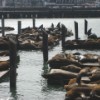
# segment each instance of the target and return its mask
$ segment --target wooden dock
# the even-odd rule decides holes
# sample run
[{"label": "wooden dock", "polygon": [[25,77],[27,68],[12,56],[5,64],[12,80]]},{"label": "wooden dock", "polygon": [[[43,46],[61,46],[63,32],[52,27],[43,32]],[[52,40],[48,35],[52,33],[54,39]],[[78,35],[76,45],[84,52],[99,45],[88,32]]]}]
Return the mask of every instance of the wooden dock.
[{"label": "wooden dock", "polygon": [[6,76],[8,75],[9,71],[10,70],[5,70],[7,71],[0,71],[0,80]]}]

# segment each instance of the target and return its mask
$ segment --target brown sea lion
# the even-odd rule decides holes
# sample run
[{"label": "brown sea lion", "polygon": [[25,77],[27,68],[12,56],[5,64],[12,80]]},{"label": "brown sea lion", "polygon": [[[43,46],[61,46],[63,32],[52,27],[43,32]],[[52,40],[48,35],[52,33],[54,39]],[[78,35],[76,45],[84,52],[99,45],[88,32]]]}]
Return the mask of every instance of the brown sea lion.
[{"label": "brown sea lion", "polygon": [[90,95],[91,98],[94,98],[91,100],[95,99],[93,100],[100,100],[100,83],[99,85],[94,87],[91,92]]},{"label": "brown sea lion", "polygon": [[63,66],[59,68],[65,70],[78,73],[81,69],[80,67],[73,65],[69,65],[67,66]]},{"label": "brown sea lion", "polygon": [[92,81],[96,81],[100,80],[100,73],[96,74],[92,74],[94,75],[90,76],[91,81],[94,82]]},{"label": "brown sea lion", "polygon": [[[71,64],[78,66],[81,66],[81,63],[76,61],[75,59],[68,56],[65,55],[67,54],[58,54],[55,56],[50,60],[48,62],[50,66],[50,67],[55,68],[60,68],[62,66],[67,66]],[[69,58],[70,58],[70,59],[69,60]]]},{"label": "brown sea lion", "polygon": [[49,73],[42,76],[45,78],[49,78],[52,77],[65,79],[69,79],[77,77],[77,74],[72,72],[67,71],[59,69],[51,69]]},{"label": "brown sea lion", "polygon": [[7,61],[0,61],[0,70],[7,69],[10,67],[10,63]]},{"label": "brown sea lion", "polygon": [[6,49],[4,48],[9,48],[9,40],[6,38],[0,38],[0,47]]},{"label": "brown sea lion", "polygon": [[82,55],[84,56],[88,59],[91,59],[96,58],[94,59],[98,58],[98,55],[94,54],[88,54],[90,53]]},{"label": "brown sea lion", "polygon": [[81,84],[81,78],[84,76],[91,76],[92,74],[90,70],[91,69],[87,67],[82,69],[81,69],[77,77],[77,80],[76,80],[78,84]]},{"label": "brown sea lion", "polygon": [[90,70],[92,74],[98,72],[96,71],[100,71],[100,68],[98,67],[94,67],[96,66],[92,67],[91,66]]},{"label": "brown sea lion", "polygon": [[96,83],[88,83],[88,84],[83,81],[85,80],[81,80],[81,83],[79,85],[77,82],[77,78],[72,78],[74,79],[70,79],[68,83],[68,85],[64,85],[64,87],[67,91],[73,88],[73,87],[82,86],[96,86],[98,84]]},{"label": "brown sea lion", "polygon": [[73,88],[68,91],[67,90],[66,97],[67,97],[66,100],[72,100],[73,98],[82,97],[84,96],[82,95],[86,96],[90,96],[91,94],[90,95],[91,91],[93,95],[95,95],[94,92],[97,91],[95,92],[100,93],[100,85],[96,85],[86,86],[82,85],[82,86],[73,87]]},{"label": "brown sea lion", "polygon": [[9,51],[1,51],[0,54],[0,56],[9,56]]}]

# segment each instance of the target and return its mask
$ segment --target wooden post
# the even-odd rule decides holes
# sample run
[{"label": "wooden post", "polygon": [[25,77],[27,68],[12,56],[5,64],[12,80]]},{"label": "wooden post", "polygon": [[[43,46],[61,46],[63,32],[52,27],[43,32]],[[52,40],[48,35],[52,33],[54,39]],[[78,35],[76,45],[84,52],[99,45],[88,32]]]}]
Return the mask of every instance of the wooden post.
[{"label": "wooden post", "polygon": [[86,36],[87,34],[88,23],[87,20],[85,20],[85,24],[84,25],[85,29],[84,29]]},{"label": "wooden post", "polygon": [[75,28],[75,40],[78,40],[78,23],[76,22],[74,22]]},{"label": "wooden post", "polygon": [[12,39],[9,39],[10,43],[9,45],[10,55],[10,89],[12,89],[12,88],[16,89],[16,55],[17,57],[16,50],[17,52],[16,47],[16,45]]},{"label": "wooden post", "polygon": [[21,21],[18,21],[18,34],[21,34]]},{"label": "wooden post", "polygon": [[21,21],[18,21],[18,34],[16,36],[17,48],[18,50],[19,48],[19,43],[18,38],[22,31],[21,30]]},{"label": "wooden post", "polygon": [[4,38],[5,34],[4,25],[4,18],[3,16],[1,21],[2,27],[2,35]]},{"label": "wooden post", "polygon": [[66,47],[65,46],[65,40],[67,29],[63,24],[62,27],[62,48]]},{"label": "wooden post", "polygon": [[43,35],[43,56],[44,62],[47,62],[48,60],[48,35],[45,30],[42,29]]},{"label": "wooden post", "polygon": [[16,38],[16,48],[19,49],[20,48],[19,45],[19,40],[18,39],[19,35],[17,33]]},{"label": "wooden post", "polygon": [[33,28],[35,28],[35,18],[33,18]]}]

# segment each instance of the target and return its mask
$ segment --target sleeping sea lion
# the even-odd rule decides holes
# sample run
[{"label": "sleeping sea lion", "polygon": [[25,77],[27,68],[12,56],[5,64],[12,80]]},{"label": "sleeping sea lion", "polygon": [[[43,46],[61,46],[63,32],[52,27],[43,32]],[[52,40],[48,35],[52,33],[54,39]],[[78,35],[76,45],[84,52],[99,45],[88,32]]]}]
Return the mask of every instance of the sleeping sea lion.
[{"label": "sleeping sea lion", "polygon": [[67,66],[63,66],[59,68],[64,70],[73,72],[77,73],[82,69],[80,67],[73,65],[69,65]]}]

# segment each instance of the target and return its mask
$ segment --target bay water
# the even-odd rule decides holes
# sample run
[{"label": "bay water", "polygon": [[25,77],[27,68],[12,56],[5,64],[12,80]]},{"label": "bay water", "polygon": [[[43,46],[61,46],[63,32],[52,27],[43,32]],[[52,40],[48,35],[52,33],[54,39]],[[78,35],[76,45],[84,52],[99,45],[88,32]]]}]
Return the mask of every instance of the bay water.
[{"label": "bay water", "polygon": [[[43,56],[42,51],[32,50],[24,51],[26,50],[19,50],[18,53],[20,57],[20,60],[17,66],[18,66],[17,71],[17,86],[16,91],[12,92],[10,92],[9,79],[4,81],[0,83],[0,100],[64,100],[66,91],[64,90],[63,86],[55,86],[47,84],[47,80],[42,77],[42,75],[45,69],[44,70],[43,61]],[[51,26],[51,22],[52,23],[56,26],[58,23],[58,22],[62,23],[69,29],[74,33],[74,23],[75,21],[78,22],[79,30],[79,37],[82,39],[86,38],[85,34],[84,36],[84,20],[86,19],[88,22],[88,29],[91,28],[93,33],[97,34],[97,36],[100,36],[100,18],[61,18],[63,19],[55,18],[49,19],[43,18],[45,19],[36,19],[36,25],[37,27],[43,24],[43,26],[47,28]],[[32,19],[5,19],[5,26],[10,26],[15,28],[15,30],[10,32],[6,32],[6,34],[12,33],[17,34],[18,26],[18,21],[21,21],[22,23],[22,28],[28,27],[32,27]],[[49,59],[51,59],[55,54],[63,52],[62,51],[61,42],[59,45],[55,47],[51,50],[49,50]],[[73,53],[77,52],[86,53],[93,53],[100,54],[100,51],[98,50],[66,50],[66,53]],[[74,36],[73,36],[69,38],[74,40]],[[0,22],[1,24],[1,20]],[[69,39],[68,37],[67,39]]]}]

